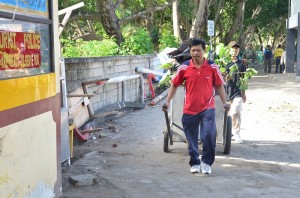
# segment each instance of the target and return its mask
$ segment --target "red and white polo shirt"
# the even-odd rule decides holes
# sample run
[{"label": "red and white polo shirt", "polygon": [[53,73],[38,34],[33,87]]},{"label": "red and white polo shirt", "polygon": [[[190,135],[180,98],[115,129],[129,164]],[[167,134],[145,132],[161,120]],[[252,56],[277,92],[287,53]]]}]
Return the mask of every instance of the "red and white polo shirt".
[{"label": "red and white polo shirt", "polygon": [[183,113],[193,115],[203,111],[210,108],[214,108],[214,99],[215,91],[214,87],[224,84],[224,82],[218,66],[212,61],[205,60],[199,69],[195,67],[193,61],[191,60],[184,62],[177,70],[176,76],[172,79],[172,83],[176,86],[181,86],[185,81],[185,97],[184,108]]}]

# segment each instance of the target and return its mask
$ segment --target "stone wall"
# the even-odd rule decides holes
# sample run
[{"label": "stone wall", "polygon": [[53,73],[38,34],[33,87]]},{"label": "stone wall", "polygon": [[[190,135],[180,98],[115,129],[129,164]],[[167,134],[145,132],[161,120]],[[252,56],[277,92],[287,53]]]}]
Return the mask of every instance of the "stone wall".
[{"label": "stone wall", "polygon": [[[100,80],[102,79],[122,76],[137,75],[135,71],[135,67],[141,67],[149,69],[155,69],[161,64],[156,55],[141,55],[137,56],[119,56],[84,58],[64,58],[65,63],[67,94],[74,94],[83,93],[82,88],[82,83],[84,82]],[[87,87],[87,94],[95,94],[95,96],[90,98],[90,100],[93,111],[98,111],[105,107],[120,101],[136,102],[140,102],[142,94],[140,92],[140,81],[139,77],[134,79],[122,82],[100,85],[96,83],[90,84]],[[149,92],[148,84],[144,82],[146,96]]]}]

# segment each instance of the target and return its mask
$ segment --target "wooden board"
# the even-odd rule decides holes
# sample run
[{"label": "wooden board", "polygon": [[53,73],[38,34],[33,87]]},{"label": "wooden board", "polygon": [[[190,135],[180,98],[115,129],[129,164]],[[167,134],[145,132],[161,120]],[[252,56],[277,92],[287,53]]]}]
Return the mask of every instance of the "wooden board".
[{"label": "wooden board", "polygon": [[[89,120],[89,115],[87,107],[87,97],[69,97],[68,99],[69,115],[69,119],[72,119],[73,121],[73,125],[77,128],[81,127],[85,122]],[[80,87],[75,91],[71,93],[68,94],[72,95],[84,95],[84,93],[82,87]]]}]

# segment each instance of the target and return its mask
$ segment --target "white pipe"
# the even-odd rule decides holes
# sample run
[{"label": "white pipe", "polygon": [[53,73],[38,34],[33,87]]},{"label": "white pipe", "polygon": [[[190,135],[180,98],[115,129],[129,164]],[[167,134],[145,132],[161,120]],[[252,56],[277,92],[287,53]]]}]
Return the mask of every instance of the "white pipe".
[{"label": "white pipe", "polygon": [[112,83],[116,83],[121,82],[127,80],[136,79],[134,78],[138,78],[141,76],[139,75],[132,75],[128,76],[120,76],[111,78],[105,83],[107,84]]},{"label": "white pipe", "polygon": [[141,73],[146,73],[151,74],[149,73],[160,76],[164,76],[165,74],[165,73],[154,70],[146,69],[142,67],[136,67],[135,70],[136,72]]},{"label": "white pipe", "polygon": [[58,10],[58,15],[61,15],[66,13],[70,11],[72,11],[76,9],[80,8],[84,6],[84,2],[80,2],[80,3],[74,5],[66,8],[59,11]]},{"label": "white pipe", "polygon": [[168,92],[169,88],[167,89],[162,93],[151,101],[150,104],[152,106],[156,105],[158,102],[165,98],[168,94]]}]

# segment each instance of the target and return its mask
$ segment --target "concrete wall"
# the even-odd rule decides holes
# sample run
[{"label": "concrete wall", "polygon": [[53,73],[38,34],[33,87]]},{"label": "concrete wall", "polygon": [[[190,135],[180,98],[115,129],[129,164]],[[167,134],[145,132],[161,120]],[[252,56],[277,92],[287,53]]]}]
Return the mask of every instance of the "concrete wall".
[{"label": "concrete wall", "polygon": [[[84,58],[65,58],[67,86],[67,90],[68,94],[78,93],[78,90],[82,89],[82,83],[84,82],[121,76],[136,75],[135,68],[137,67],[141,67],[149,69],[154,69],[161,64],[159,59],[154,55],[141,55],[139,56],[114,56],[106,57]],[[120,101],[139,102],[141,99],[140,86],[140,78],[125,81],[125,92],[126,90],[125,98],[122,98],[122,82],[118,83],[107,84],[100,86],[96,84],[87,85],[87,92],[90,94],[95,94],[95,96],[89,99],[95,112],[105,107]],[[147,84],[145,84],[145,91],[148,96],[149,90]]]},{"label": "concrete wall", "polygon": [[[290,6],[291,12],[289,17],[287,20],[287,27],[286,48],[286,71],[287,73],[291,73],[296,72],[296,77],[297,81],[300,81],[300,47],[299,43],[300,33],[300,1],[298,0],[291,0],[291,2]],[[296,54],[296,63],[295,60],[295,42],[297,47]]]},{"label": "concrete wall", "polygon": [[291,0],[291,15],[297,15],[298,13],[299,11],[300,13],[300,1],[298,0]]}]

